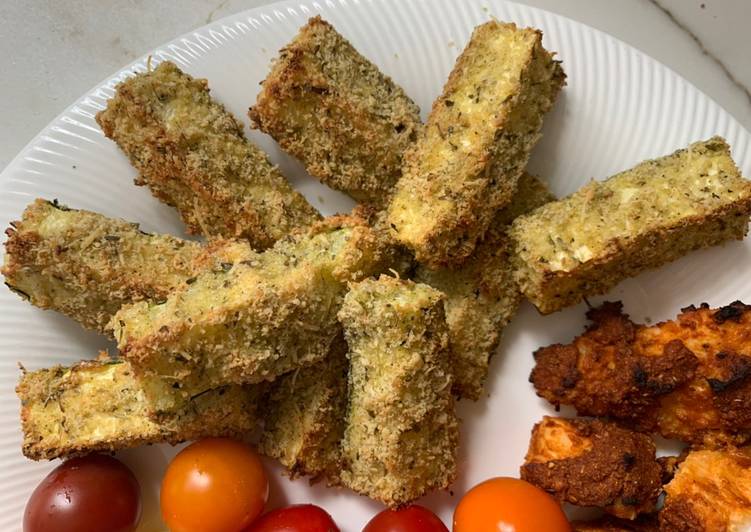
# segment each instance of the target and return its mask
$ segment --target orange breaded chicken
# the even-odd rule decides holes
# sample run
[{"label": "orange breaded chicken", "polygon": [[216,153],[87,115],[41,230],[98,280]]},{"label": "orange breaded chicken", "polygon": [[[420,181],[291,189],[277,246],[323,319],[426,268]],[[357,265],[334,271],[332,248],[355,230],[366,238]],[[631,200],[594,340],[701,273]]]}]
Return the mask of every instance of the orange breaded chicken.
[{"label": "orange breaded chicken", "polygon": [[724,450],[703,450],[691,452],[679,467],[674,479],[665,486],[666,496],[664,508],[659,514],[660,530],[669,531],[698,532],[710,531],[715,532],[738,532],[751,530],[751,448],[741,449],[728,448]]},{"label": "orange breaded chicken", "polygon": [[659,528],[658,520],[656,514],[649,514],[640,517],[634,521],[630,520],[620,519],[607,515],[594,520],[572,522],[572,528],[573,532],[658,532]]},{"label": "orange breaded chicken", "polygon": [[654,511],[661,488],[662,468],[655,457],[656,447],[649,436],[622,428],[611,422],[595,419],[568,419],[545,416],[533,429],[529,447],[524,464],[521,468],[521,478],[543,489],[562,501],[582,506],[592,506],[604,508],[608,512],[621,518],[634,519],[639,514]]},{"label": "orange breaded chicken", "polygon": [[556,405],[564,404],[573,405],[581,415],[611,416],[639,430],[659,432],[662,436],[712,448],[728,444],[739,445],[751,440],[751,308],[739,301],[718,309],[711,309],[707,304],[683,309],[677,319],[649,326],[635,324],[623,313],[621,303],[607,303],[587,313],[592,323],[583,334],[567,345],[554,345],[539,349],[535,354],[536,364],[530,378],[538,394]]}]

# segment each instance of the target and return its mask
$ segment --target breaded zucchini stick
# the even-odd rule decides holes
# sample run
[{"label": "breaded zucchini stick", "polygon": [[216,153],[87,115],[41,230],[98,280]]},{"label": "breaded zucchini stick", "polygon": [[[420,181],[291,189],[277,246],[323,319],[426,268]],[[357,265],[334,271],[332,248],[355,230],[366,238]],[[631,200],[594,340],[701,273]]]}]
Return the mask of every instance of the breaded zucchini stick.
[{"label": "breaded zucchini stick", "polygon": [[695,143],[666,157],[644,162],[603,182],[593,182],[567,198],[549,204],[513,222],[510,234],[516,243],[516,278],[524,294],[544,315],[581,301],[584,296],[604,293],[624,279],[674,260],[693,250],[745,237],[751,212],[751,182],[743,178],[731,157],[729,147],[722,137],[713,137],[707,141]]},{"label": "breaded zucchini stick", "polygon": [[490,21],[476,28],[468,45],[460,56],[440,96],[434,103],[423,134],[405,155],[403,173],[388,209],[388,218],[398,240],[414,250],[417,260],[431,268],[459,264],[472,253],[478,240],[484,235],[496,212],[510,201],[516,189],[518,179],[527,163],[531,149],[540,136],[543,115],[550,109],[566,78],[560,66],[542,46],[542,35],[539,30],[519,29],[513,24]]},{"label": "breaded zucchini stick", "polygon": [[634,519],[638,514],[654,512],[661,487],[662,469],[655,456],[656,451],[655,444],[649,436],[618,427],[615,423],[594,419],[568,419],[545,416],[533,429],[528,451],[521,469],[521,478],[549,492],[562,501],[582,506],[602,507],[609,513],[621,518]]},{"label": "breaded zucchini stick", "polygon": [[361,54],[327,22],[316,16],[303,26],[296,38],[281,50],[249,114],[253,126],[271,135],[284,150],[301,160],[310,174],[331,187],[346,192],[359,201],[383,205],[401,174],[402,156],[407,146],[413,142],[422,126],[417,105],[387,76]]},{"label": "breaded zucchini stick", "polygon": [[543,182],[526,172],[520,178],[516,194],[510,204],[497,213],[483,240],[479,242],[472,256],[460,267],[432,270],[424,266],[417,266],[413,280],[427,284],[445,293],[446,318],[449,330],[454,378],[453,392],[458,396],[475,400],[480,399],[487,376],[490,358],[498,347],[503,330],[515,313],[522,299],[513,277],[510,243],[506,235],[507,226],[514,218],[554,199]]},{"label": "breaded zucchini stick", "polygon": [[673,480],[664,487],[666,494],[664,509],[659,514],[660,530],[697,532],[710,531],[745,531],[751,529],[751,448],[735,449],[731,447],[718,451],[704,450],[692,451],[681,464]]},{"label": "breaded zucchini stick", "polygon": [[242,124],[221,105],[210,97],[207,80],[191,78],[171,62],[163,62],[154,70],[134,76],[118,85],[116,94],[96,118],[105,135],[116,142],[139,172],[136,184],[147,185],[157,198],[178,210],[190,233],[211,236],[240,237],[248,239],[255,249],[265,249],[297,227],[306,226],[320,218],[319,214],[288,182],[262,151],[244,136]]},{"label": "breaded zucchini stick", "polygon": [[5,262],[2,272],[9,287],[37,307],[56,310],[72,318],[85,327],[103,331],[112,317],[123,304],[144,300],[162,300],[171,292],[185,285],[186,281],[199,273],[220,265],[252,258],[255,254],[245,241],[217,240],[207,246],[165,235],[150,235],[139,230],[138,225],[87,211],[70,209],[57,203],[38,199],[26,208],[21,221],[13,222],[7,231]]},{"label": "breaded zucchini stick", "polygon": [[163,302],[143,302],[123,307],[111,321],[121,353],[134,367],[157,411],[180,408],[183,401],[200,390],[230,383],[241,384],[273,380],[280,375],[324,359],[339,329],[336,317],[349,280],[357,280],[388,268],[390,261],[389,251],[377,233],[356,217],[331,217],[279,243],[252,261],[228,264],[226,269],[202,274],[184,290],[173,294]]},{"label": "breaded zucchini stick", "polygon": [[292,478],[303,475],[310,476],[314,482],[323,478],[330,484],[337,484],[341,468],[340,445],[343,436],[347,397],[347,376],[349,364],[346,357],[347,345],[343,337],[338,335],[324,360],[313,365],[293,371],[275,380],[261,402],[260,416],[265,424],[258,447],[261,453],[279,460],[288,470]]},{"label": "breaded zucchini stick", "polygon": [[150,418],[150,406],[130,365],[126,361],[101,358],[96,361],[81,362],[71,367],[57,367],[24,373],[16,390],[22,404],[23,455],[35,460],[60,458],[98,451],[114,451],[141,445],[165,442],[175,444],[183,441],[212,436],[242,437],[253,429],[256,423],[257,390],[253,387],[228,386],[198,394],[189,401],[184,409],[156,422]]},{"label": "breaded zucchini stick", "polygon": [[367,280],[351,286],[339,315],[349,348],[350,367],[349,380],[349,400],[344,438],[342,442],[342,483],[357,492],[393,507],[405,504],[435,489],[445,488],[455,479],[458,438],[458,424],[451,392],[451,376],[448,346],[448,332],[444,317],[443,294],[425,285],[383,276],[376,280]]}]

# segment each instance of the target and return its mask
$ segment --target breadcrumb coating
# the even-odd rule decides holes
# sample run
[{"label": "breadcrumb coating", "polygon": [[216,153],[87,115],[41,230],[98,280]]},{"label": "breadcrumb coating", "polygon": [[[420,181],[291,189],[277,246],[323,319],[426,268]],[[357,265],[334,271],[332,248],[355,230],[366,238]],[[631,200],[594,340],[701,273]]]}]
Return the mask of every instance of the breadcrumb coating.
[{"label": "breadcrumb coating", "polygon": [[458,424],[451,392],[452,377],[449,364],[448,331],[445,321],[442,294],[426,285],[382,275],[378,280],[370,279],[351,285],[339,315],[349,348],[349,399],[342,450],[341,483],[355,491],[393,507],[406,504],[435,489],[446,488],[455,478],[457,471]]},{"label": "breadcrumb coating", "polygon": [[124,306],[110,322],[123,357],[130,361],[158,411],[178,408],[193,395],[205,389],[232,383],[241,384],[272,380],[290,371],[323,360],[339,330],[336,318],[348,281],[360,279],[388,269],[393,256],[376,232],[358,218],[342,216],[330,218],[277,243],[274,247],[250,261],[243,261],[200,275],[186,289],[168,296],[164,302],[143,302]]},{"label": "breadcrumb coating", "polygon": [[129,364],[122,360],[112,360],[103,355],[99,360],[82,362],[70,367],[57,367],[24,373],[16,390],[22,405],[23,455],[35,460],[60,458],[100,451],[110,452],[146,444],[163,443],[177,444],[184,441],[213,436],[243,437],[255,427],[258,390],[253,387],[227,386],[205,392],[191,399],[184,409],[156,420],[152,420],[150,406],[140,384]]},{"label": "breadcrumb coating", "polygon": [[481,396],[487,376],[490,359],[497,349],[503,330],[515,314],[522,298],[513,278],[510,243],[506,231],[510,222],[518,216],[554,199],[544,183],[532,175],[524,173],[520,179],[517,190],[510,204],[497,213],[483,240],[479,242],[474,252],[461,267],[432,270],[424,266],[417,266],[413,277],[415,281],[427,284],[443,292],[446,296],[445,306],[451,347],[454,380],[453,391],[459,397],[477,400]]},{"label": "breadcrumb coating", "polygon": [[340,445],[344,431],[344,423],[347,401],[347,376],[349,364],[346,357],[347,345],[343,337],[338,335],[324,360],[313,365],[295,370],[275,380],[261,402],[260,415],[265,425],[257,448],[261,453],[279,460],[287,469],[291,478],[310,476],[312,482],[323,479],[330,485],[337,484],[341,468]]},{"label": "breadcrumb coating", "polygon": [[509,235],[515,240],[516,280],[525,296],[545,315],[581,301],[584,297],[604,293],[624,279],[675,260],[693,250],[720,244],[730,240],[741,240],[746,234],[751,213],[751,182],[743,178],[731,157],[730,148],[722,137],[714,137],[706,141],[695,143],[670,155],[641,163],[602,182],[592,182],[567,198],[551,203],[513,222]]},{"label": "breadcrumb coating", "polygon": [[475,28],[469,43],[459,57],[439,98],[435,101],[423,132],[405,154],[403,171],[388,209],[388,219],[397,239],[414,251],[418,261],[431,268],[459,265],[472,253],[478,240],[484,235],[496,212],[510,201],[516,189],[518,180],[527,163],[530,151],[539,138],[543,116],[551,107],[566,78],[560,65],[542,46],[542,35],[539,30],[518,28],[513,24],[490,21]]},{"label": "breadcrumb coating", "polygon": [[285,151],[300,159],[310,174],[329,186],[347,193],[358,201],[381,205],[386,202],[401,174],[402,157],[407,146],[413,142],[422,127],[418,107],[403,90],[358,51],[326,21],[317,16],[310,19],[294,39],[281,50],[249,114],[253,127],[271,135]]},{"label": "breadcrumb coating", "polygon": [[166,61],[151,71],[137,74],[118,85],[114,96],[96,118],[105,135],[115,141],[139,172],[136,184],[148,186],[155,197],[178,210],[190,233],[208,236],[240,237],[248,239],[254,249],[263,250],[288,234],[293,228],[307,226],[319,219],[320,215],[271,163],[266,154],[245,137],[242,124],[219,103],[210,97],[207,80],[193,78],[179,69],[174,63]]},{"label": "breadcrumb coating", "polygon": [[136,224],[84,210],[73,210],[58,203],[37,199],[26,208],[20,221],[13,222],[6,231],[5,260],[2,272],[9,288],[37,307],[55,310],[72,318],[85,327],[104,332],[106,325],[123,304],[146,300],[162,300],[170,293],[185,286],[187,280],[222,263],[248,259],[255,254],[246,242],[219,239],[206,246],[169,236],[144,233]]}]

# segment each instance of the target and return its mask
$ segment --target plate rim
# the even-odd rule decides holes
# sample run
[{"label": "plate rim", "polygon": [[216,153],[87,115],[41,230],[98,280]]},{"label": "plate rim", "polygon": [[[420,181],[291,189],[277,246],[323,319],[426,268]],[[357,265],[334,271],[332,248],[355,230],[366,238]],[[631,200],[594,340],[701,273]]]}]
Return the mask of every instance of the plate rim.
[{"label": "plate rim", "polygon": [[[239,18],[250,20],[252,14],[262,18],[274,19],[266,12],[274,9],[296,7],[303,11],[307,9],[313,13],[322,15],[325,11],[318,0],[279,0],[268,4],[236,12],[184,33],[146,52],[97,83],[67,106],[52,119],[21,148],[0,173],[0,185],[4,184],[25,154],[29,151],[48,130],[85,99],[94,96],[99,91],[113,87],[125,73],[133,73],[134,68],[146,65],[150,58],[158,54],[171,55],[168,48],[191,37],[200,36],[208,39],[212,37],[202,34],[228,25],[228,21],[239,22]],[[637,46],[627,42],[605,31],[557,12],[511,0],[493,0],[494,2],[503,3],[564,20],[569,23],[597,33],[622,45],[637,51],[646,58],[662,67],[720,109],[733,121],[742,132],[751,137],[751,132],[729,111],[719,102],[670,66],[655,58]],[[321,0],[328,9],[335,9],[340,5],[346,8],[349,4],[356,6],[364,1],[385,3],[385,0]],[[434,0],[402,0],[409,2],[419,2],[428,3]],[[268,24],[264,19],[263,23]]]}]

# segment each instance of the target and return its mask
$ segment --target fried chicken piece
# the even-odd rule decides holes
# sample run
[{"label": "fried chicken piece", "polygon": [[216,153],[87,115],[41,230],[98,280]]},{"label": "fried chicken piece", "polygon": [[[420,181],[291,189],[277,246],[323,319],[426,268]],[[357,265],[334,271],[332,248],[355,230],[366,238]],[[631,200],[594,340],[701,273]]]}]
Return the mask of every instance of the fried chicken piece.
[{"label": "fried chicken piece", "polygon": [[638,336],[638,350],[653,357],[666,342],[681,341],[700,361],[695,377],[691,382],[661,398],[657,416],[657,429],[664,437],[677,439],[711,448],[728,444],[741,445],[751,440],[751,307],[738,301],[727,306],[712,310],[707,304],[683,309],[676,319],[643,329]]},{"label": "fried chicken piece", "polygon": [[414,251],[417,261],[431,268],[460,265],[473,251],[478,240],[483,237],[495,214],[511,200],[532,148],[539,138],[544,114],[551,108],[566,79],[560,64],[542,45],[542,35],[539,30],[520,28],[513,24],[490,21],[475,28],[469,42],[457,60],[442,93],[434,103],[425,127],[415,143],[405,152],[401,178],[397,183],[388,211],[388,221],[397,239]]},{"label": "fried chicken piece", "polygon": [[657,514],[645,514],[632,521],[613,517],[607,515],[597,519],[588,521],[576,521],[572,523],[572,528],[573,532],[659,532],[659,526]]},{"label": "fried chicken piece", "polygon": [[96,118],[105,135],[116,142],[139,172],[136,184],[148,186],[154,196],[177,209],[189,233],[210,236],[240,237],[248,239],[255,250],[265,249],[297,227],[307,226],[319,219],[320,215],[271,163],[264,152],[245,137],[242,124],[219,103],[210,97],[207,80],[193,78],[179,69],[173,62],[164,62],[151,71],[137,74],[118,85],[114,96]]},{"label": "fried chicken piece", "polygon": [[737,302],[715,310],[706,305],[685,308],[677,319],[648,327],[634,324],[621,311],[621,303],[608,303],[587,313],[593,324],[570,345],[555,345],[540,349],[535,353],[536,365],[530,377],[539,395],[556,404],[573,405],[581,415],[610,416],[621,420],[640,430],[659,432],[664,437],[677,439],[696,445],[714,447],[730,444],[740,445],[751,438],[751,307]]},{"label": "fried chicken piece", "polygon": [[153,443],[178,443],[188,440],[214,436],[241,437],[253,430],[257,422],[256,409],[259,393],[258,387],[228,386],[206,391],[192,398],[183,409],[156,420],[152,419],[151,406],[144,396],[143,390],[131,367],[126,361],[109,359],[103,354],[98,360],[82,362],[70,367],[57,367],[24,373],[16,390],[22,405],[23,455],[35,460],[60,458],[100,451],[108,452]]},{"label": "fried chicken piece", "polygon": [[521,470],[521,478],[549,492],[559,499],[576,505],[602,507],[609,513],[622,518],[633,519],[639,514],[654,511],[661,485],[662,469],[655,456],[655,445],[649,436],[622,428],[613,423],[596,419],[568,419],[545,416],[533,429],[528,452]]},{"label": "fried chicken piece", "polygon": [[530,378],[538,394],[557,406],[561,404],[573,405],[581,416],[608,416],[624,420],[641,430],[651,430],[655,427],[659,397],[692,380],[699,361],[679,340],[664,343],[660,353],[655,349],[655,356],[647,356],[635,347],[636,338],[641,328],[632,322],[621,312],[622,304],[607,302],[600,307],[588,310],[587,317],[592,321],[585,333],[567,345],[557,344],[537,350],[534,355],[536,363]]},{"label": "fried chicken piece", "polygon": [[727,448],[723,450],[706,450],[692,451],[679,467],[674,479],[665,486],[666,497],[664,507],[659,516],[661,530],[668,531],[695,532],[739,532],[751,530],[751,449]]},{"label": "fried chicken piece", "polygon": [[218,239],[206,245],[165,235],[148,234],[140,230],[139,225],[88,211],[71,209],[58,203],[37,199],[25,209],[21,221],[13,222],[7,231],[6,252],[2,271],[7,286],[37,307],[55,310],[72,318],[85,327],[104,332],[113,315],[125,304],[146,300],[163,300],[168,294],[185,286],[188,281],[197,275],[222,265],[252,258],[255,254],[246,241]]},{"label": "fried chicken piece", "polygon": [[459,429],[452,396],[447,327],[444,315],[443,294],[426,285],[382,275],[378,280],[370,279],[351,285],[339,315],[349,348],[349,400],[344,438],[342,442],[342,483],[353,490],[390,506],[407,504],[432,490],[446,488],[456,476]]},{"label": "fried chicken piece", "polygon": [[405,150],[415,139],[422,126],[418,107],[399,86],[362,55],[327,22],[317,16],[310,19],[295,38],[281,50],[249,114],[253,126],[271,135],[283,149],[301,160],[310,174],[333,188],[347,193],[359,201],[382,205],[387,201],[396,182],[401,175],[402,157]]},{"label": "fried chicken piece", "polygon": [[279,378],[270,385],[270,389],[260,403],[259,414],[265,424],[258,447],[259,452],[279,460],[288,470],[291,478],[310,476],[312,482],[324,479],[330,485],[337,484],[341,468],[340,445],[343,435],[347,401],[347,376],[349,365],[346,357],[347,345],[343,337],[339,336],[333,343],[326,358],[317,364],[293,371]]},{"label": "fried chicken piece", "polygon": [[186,288],[169,296],[163,302],[142,302],[123,306],[110,323],[122,355],[132,364],[142,382],[146,393],[160,411],[180,408],[185,400],[202,390],[228,384],[250,384],[272,380],[290,371],[323,360],[340,329],[336,316],[346,291],[346,283],[385,271],[391,266],[391,248],[363,220],[348,215],[329,218],[278,242],[274,247],[256,256],[253,260],[230,264],[226,268],[201,274]]},{"label": "fried chicken piece", "polygon": [[506,233],[509,223],[518,216],[554,199],[543,181],[525,172],[519,180],[517,190],[510,204],[497,213],[483,240],[479,242],[474,252],[461,267],[432,270],[424,266],[418,266],[413,277],[415,281],[430,285],[446,294],[446,317],[449,329],[454,377],[454,393],[459,397],[477,400],[481,396],[487,376],[490,359],[498,347],[503,330],[516,312],[522,297],[513,279],[510,243]]}]

